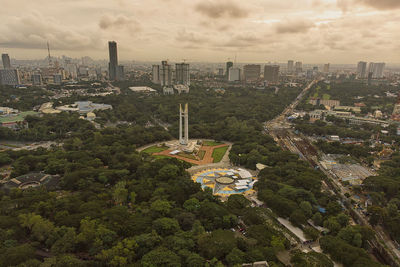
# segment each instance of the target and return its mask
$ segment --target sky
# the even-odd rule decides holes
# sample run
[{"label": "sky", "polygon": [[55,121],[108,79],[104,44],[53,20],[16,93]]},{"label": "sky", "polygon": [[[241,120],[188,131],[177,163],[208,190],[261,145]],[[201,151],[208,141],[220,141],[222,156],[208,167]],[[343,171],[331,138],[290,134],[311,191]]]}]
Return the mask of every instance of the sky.
[{"label": "sky", "polygon": [[118,44],[119,60],[154,61],[163,60],[197,62],[222,62],[236,58],[237,62],[285,62],[290,59],[307,63],[355,64],[359,60],[393,63],[400,63],[400,0],[11,0],[0,0],[0,53],[9,53],[12,58],[21,59],[41,59],[47,56],[46,42],[50,43],[52,55],[76,57],[89,56],[95,59],[108,59],[108,40],[115,40]]}]

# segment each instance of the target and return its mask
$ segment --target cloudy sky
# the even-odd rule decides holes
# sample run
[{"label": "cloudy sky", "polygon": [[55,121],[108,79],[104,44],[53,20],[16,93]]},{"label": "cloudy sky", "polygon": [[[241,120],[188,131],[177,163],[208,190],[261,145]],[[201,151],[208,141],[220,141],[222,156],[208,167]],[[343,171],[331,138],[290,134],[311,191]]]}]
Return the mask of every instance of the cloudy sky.
[{"label": "cloudy sky", "polygon": [[97,59],[108,58],[107,40],[117,40],[120,60],[136,60],[155,61],[166,59],[177,61],[184,59],[188,61],[225,61],[236,56],[238,62],[284,62],[290,59],[311,63],[354,63],[360,60],[400,63],[400,0],[11,0],[0,0],[0,52],[9,53],[11,57],[19,59],[30,59],[43,58],[47,55],[46,42],[49,41],[54,55],[58,56],[65,55],[73,57],[90,56]]}]

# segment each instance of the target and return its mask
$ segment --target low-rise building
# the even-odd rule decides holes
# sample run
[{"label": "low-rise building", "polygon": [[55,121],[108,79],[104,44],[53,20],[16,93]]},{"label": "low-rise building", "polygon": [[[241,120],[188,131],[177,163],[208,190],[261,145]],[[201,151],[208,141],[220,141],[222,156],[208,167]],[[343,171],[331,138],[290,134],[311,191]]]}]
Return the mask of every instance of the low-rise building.
[{"label": "low-rise building", "polygon": [[2,127],[6,127],[13,130],[18,130],[29,127],[25,119],[27,115],[36,115],[39,113],[32,111],[26,111],[28,112],[23,112],[15,114],[9,114],[1,116],[0,117],[0,126]]}]

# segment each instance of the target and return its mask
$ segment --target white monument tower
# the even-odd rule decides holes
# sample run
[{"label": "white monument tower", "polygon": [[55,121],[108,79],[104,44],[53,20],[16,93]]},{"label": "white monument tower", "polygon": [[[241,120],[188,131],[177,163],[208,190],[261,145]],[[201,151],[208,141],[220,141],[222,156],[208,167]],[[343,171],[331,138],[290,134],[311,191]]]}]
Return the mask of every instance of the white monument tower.
[{"label": "white monument tower", "polygon": [[[184,110],[182,110],[182,105],[180,104],[179,126],[179,143],[182,145],[186,145],[186,147],[189,143],[188,124],[188,103],[186,103],[185,106]],[[184,121],[184,128],[183,130],[182,127],[182,122],[183,124],[182,117]],[[183,132],[184,129],[184,133]]]}]

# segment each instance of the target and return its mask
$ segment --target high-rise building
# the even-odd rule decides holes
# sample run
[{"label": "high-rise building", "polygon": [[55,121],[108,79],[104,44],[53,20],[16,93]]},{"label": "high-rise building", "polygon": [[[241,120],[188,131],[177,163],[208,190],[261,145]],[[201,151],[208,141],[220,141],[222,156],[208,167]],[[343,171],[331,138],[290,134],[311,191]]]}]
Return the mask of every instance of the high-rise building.
[{"label": "high-rise building", "polygon": [[153,65],[152,68],[152,83],[157,84],[161,83],[160,82],[160,66],[158,65]]},{"label": "high-rise building", "polygon": [[358,61],[357,70],[357,77],[358,79],[362,79],[366,78],[367,74],[367,62],[361,61],[359,63]]},{"label": "high-rise building", "polygon": [[6,69],[11,69],[11,64],[10,59],[8,54],[2,54],[2,58],[3,68]]},{"label": "high-rise building", "polygon": [[294,67],[294,61],[292,60],[288,60],[287,68],[287,72],[289,73],[293,73]]},{"label": "high-rise building", "polygon": [[41,74],[34,74],[31,76],[32,80],[32,85],[41,85],[42,83],[42,78]]},{"label": "high-rise building", "polygon": [[264,80],[265,80],[272,83],[277,83],[279,80],[279,66],[277,65],[265,65],[264,68]]},{"label": "high-rise building", "polygon": [[117,70],[117,80],[119,81],[123,81],[125,77],[124,68],[124,66],[122,65],[118,65]]},{"label": "high-rise building", "polygon": [[59,85],[63,84],[62,83],[62,75],[60,74],[54,74],[53,77],[54,84]]},{"label": "high-rise building", "polygon": [[114,41],[109,41],[109,79],[113,81],[117,80],[118,63],[117,48],[117,43]]},{"label": "high-rise building", "polygon": [[329,73],[330,68],[330,64],[328,63],[326,64],[324,64],[323,71],[325,73]]},{"label": "high-rise building", "polygon": [[177,63],[176,66],[175,74],[176,78],[175,80],[176,84],[180,84],[188,86],[190,85],[190,75],[189,64],[185,63]]},{"label": "high-rise building", "polygon": [[383,73],[385,65],[385,63],[377,63],[371,62],[369,63],[368,72],[371,73],[372,71],[372,78],[383,78]]},{"label": "high-rise building", "polygon": [[302,62],[296,62],[295,65],[295,72],[298,73],[302,72]]},{"label": "high-rise building", "polygon": [[232,82],[239,81],[240,81],[241,73],[241,69],[237,68],[234,68],[233,66],[229,68],[228,77],[228,81]]},{"label": "high-rise building", "polygon": [[230,62],[226,62],[226,76],[228,80],[229,78],[229,70],[232,66],[233,68],[233,62],[232,62],[228,61]]},{"label": "high-rise building", "polygon": [[224,72],[223,68],[219,68],[218,71],[218,76],[224,76]]},{"label": "high-rise building", "polygon": [[260,77],[261,70],[261,66],[259,65],[252,64],[248,65],[245,65],[243,69],[244,71],[244,78],[246,82],[250,82],[257,81]]},{"label": "high-rise building", "polygon": [[172,70],[171,65],[169,65],[167,61],[162,61],[162,63],[160,71],[160,76],[159,74],[160,80],[160,84],[163,86],[171,86],[172,84]]},{"label": "high-rise building", "polygon": [[0,70],[0,84],[3,85],[15,85],[13,86],[20,84],[20,78],[19,71],[16,69],[4,69]]}]

